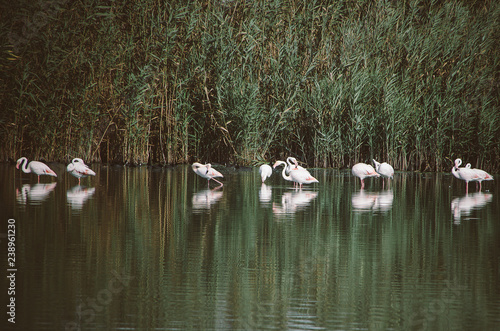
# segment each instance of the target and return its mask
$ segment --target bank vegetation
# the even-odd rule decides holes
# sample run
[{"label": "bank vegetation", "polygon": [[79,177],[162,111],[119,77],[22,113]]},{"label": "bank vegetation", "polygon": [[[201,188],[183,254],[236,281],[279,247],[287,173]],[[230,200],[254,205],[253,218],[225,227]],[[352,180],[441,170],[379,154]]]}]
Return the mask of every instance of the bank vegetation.
[{"label": "bank vegetation", "polygon": [[314,1],[277,0],[273,1],[114,1],[20,1],[9,3],[3,11],[0,26],[0,107],[0,159],[5,160],[22,156],[65,161],[77,156],[89,162],[113,162],[135,164],[172,164],[205,161],[251,165],[292,155],[311,167],[351,167],[355,162],[388,161],[398,170],[448,171],[457,157],[490,171],[500,171],[499,44],[500,4],[496,1]]}]

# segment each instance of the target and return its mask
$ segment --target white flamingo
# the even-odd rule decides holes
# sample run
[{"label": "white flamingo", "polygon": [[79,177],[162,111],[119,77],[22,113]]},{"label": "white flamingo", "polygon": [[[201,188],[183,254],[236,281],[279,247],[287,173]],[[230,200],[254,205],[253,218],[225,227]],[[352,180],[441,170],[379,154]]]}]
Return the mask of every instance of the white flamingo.
[{"label": "white flamingo", "polygon": [[[481,184],[483,180],[489,181],[495,179],[490,174],[485,171],[484,170],[475,168],[471,169],[471,165],[472,164],[468,163],[465,168],[470,169],[475,172],[478,176],[478,178],[471,180],[479,183],[479,192],[481,192],[482,186]],[[477,187],[477,183],[476,184],[476,189]]]},{"label": "white flamingo", "polygon": [[[286,160],[287,165],[286,168],[286,173],[288,174],[293,170],[303,170],[307,171],[308,170],[303,167],[298,165],[298,161],[293,157],[288,157]],[[297,185],[296,181],[295,183],[294,181],[294,187],[298,186]]]},{"label": "white flamingo", "polygon": [[261,176],[262,182],[263,183],[264,183],[266,179],[270,177],[272,174],[272,168],[270,165],[266,164],[262,164],[259,168],[259,172]]},{"label": "white flamingo", "polygon": [[363,163],[356,163],[352,168],[352,174],[355,176],[360,178],[361,182],[361,189],[364,189],[364,178],[369,177],[380,177],[380,176],[371,165]]},{"label": "white flamingo", "polygon": [[208,180],[208,186],[211,179],[212,179],[218,183],[223,187],[223,183],[214,178],[219,177],[223,178],[223,175],[218,171],[213,168],[212,168],[210,163],[203,165],[197,162],[196,162],[192,164],[192,168],[195,173],[200,176]]},{"label": "white flamingo", "polygon": [[286,162],[282,161],[276,161],[272,168],[276,168],[278,166],[283,165],[285,166],[282,172],[282,175],[285,180],[293,181],[295,183],[299,184],[301,189],[303,184],[305,184],[318,183],[319,181],[315,178],[306,170],[292,170],[287,176],[286,171]]},{"label": "white flamingo", "polygon": [[298,164],[297,160],[293,157],[288,157],[286,161],[287,165],[286,170],[287,174],[292,170],[306,170],[306,169],[298,165]]},{"label": "white flamingo", "polygon": [[383,186],[384,188],[384,178],[393,179],[394,171],[393,167],[389,164],[385,162],[381,163],[377,162],[374,158],[373,161],[375,166],[375,170],[381,177],[382,175]]},{"label": "white flamingo", "polygon": [[28,173],[33,173],[37,175],[38,177],[38,184],[40,181],[40,175],[47,175],[55,177],[57,177],[57,174],[45,164],[41,162],[37,161],[32,161],[28,163],[27,158],[25,157],[21,157],[21,158],[17,160],[17,163],[16,168],[19,169],[20,165],[23,172]]},{"label": "white flamingo", "polygon": [[86,165],[82,159],[78,158],[74,158],[70,164],[68,164],[67,169],[68,172],[75,177],[78,178],[78,185],[80,185],[81,178],[84,178],[88,176],[94,176],[96,175],[94,171],[93,171]]},{"label": "white flamingo", "polygon": [[462,164],[462,160],[460,158],[456,159],[454,163],[454,167],[452,169],[452,174],[457,178],[465,181],[466,183],[466,194],[468,194],[468,185],[469,181],[475,181],[479,179],[479,175],[472,169],[465,167],[460,168],[459,166]]}]

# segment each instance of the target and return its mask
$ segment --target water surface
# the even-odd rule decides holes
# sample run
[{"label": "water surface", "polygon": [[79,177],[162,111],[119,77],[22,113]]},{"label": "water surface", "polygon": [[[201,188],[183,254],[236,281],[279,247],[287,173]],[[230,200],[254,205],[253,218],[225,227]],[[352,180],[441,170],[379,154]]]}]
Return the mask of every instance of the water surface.
[{"label": "water surface", "polygon": [[[500,323],[500,189],[498,181],[483,183],[483,193],[475,193],[475,185],[471,183],[467,197],[464,183],[449,174],[396,173],[394,181],[384,187],[379,179],[366,179],[366,189],[360,192],[360,183],[348,170],[318,169],[310,170],[320,183],[296,191],[276,173],[262,186],[257,170],[218,168],[225,175],[223,188],[210,187],[187,166],[171,168],[90,166],[98,175],[83,180],[80,187],[60,163],[51,165],[59,178],[42,177],[40,185],[34,175],[24,174],[11,165],[1,164],[0,169],[0,199],[3,211],[1,246],[6,247],[7,220],[13,218],[16,226],[16,328],[26,330],[131,329],[144,330],[201,329],[326,329],[331,330],[362,329],[495,329]],[[9,284],[4,276],[2,283],[4,294]],[[2,254],[3,266],[7,265],[7,254]]]}]

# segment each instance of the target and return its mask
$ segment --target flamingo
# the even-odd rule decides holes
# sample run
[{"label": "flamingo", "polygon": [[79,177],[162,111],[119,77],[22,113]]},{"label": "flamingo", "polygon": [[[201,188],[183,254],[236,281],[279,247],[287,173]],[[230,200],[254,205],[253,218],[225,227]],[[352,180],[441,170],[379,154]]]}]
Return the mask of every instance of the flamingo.
[{"label": "flamingo", "polygon": [[94,176],[96,175],[94,171],[93,171],[86,165],[82,159],[78,158],[74,158],[70,164],[68,164],[67,169],[68,172],[75,177],[78,178],[78,185],[80,185],[81,178],[84,178],[88,176]]},{"label": "flamingo", "polygon": [[197,162],[196,162],[192,164],[192,168],[195,173],[200,176],[208,180],[208,187],[209,185],[209,181],[212,179],[218,183],[223,187],[223,183],[214,178],[217,177],[224,177],[221,173],[216,170],[212,168],[210,163],[203,165]]},{"label": "flamingo", "polygon": [[380,177],[380,176],[371,165],[363,163],[356,163],[352,168],[352,174],[355,176],[359,177],[361,181],[361,189],[364,189],[364,178],[369,177]]},{"label": "flamingo", "polygon": [[393,167],[389,164],[385,162],[381,163],[377,162],[374,158],[373,160],[375,167],[376,172],[381,176],[382,176],[383,184],[383,188],[384,186],[384,178],[388,178],[393,179],[394,171]]},{"label": "flamingo", "polygon": [[466,194],[468,194],[468,185],[469,181],[475,181],[479,180],[479,175],[472,169],[465,167],[460,168],[458,167],[462,164],[462,160],[459,158],[455,160],[454,168],[453,166],[452,171],[452,173],[456,178],[464,180],[466,183]]},{"label": "flamingo", "polygon": [[[471,170],[473,171],[479,176],[478,178],[473,180],[474,181],[479,182],[479,191],[480,193],[482,188],[481,185],[482,181],[485,180],[492,180],[495,178],[485,171],[481,169],[480,169],[475,168]],[[471,165],[472,164],[468,163],[465,168],[470,169],[471,169]],[[477,187],[477,182],[476,184],[476,189]]]},{"label": "flamingo", "polygon": [[266,164],[262,164],[259,168],[259,172],[261,176],[262,180],[262,183],[264,183],[266,179],[270,177],[272,174],[272,168],[270,165]]},{"label": "flamingo", "polygon": [[17,160],[16,170],[17,168],[18,170],[21,165],[22,167],[21,168],[24,173],[33,173],[37,175],[38,177],[38,184],[40,181],[40,175],[47,175],[55,177],[57,177],[57,174],[45,164],[41,162],[37,161],[32,161],[28,163],[28,161],[26,157],[21,157],[21,158]]},{"label": "flamingo", "polygon": [[[303,167],[298,165],[298,164],[297,160],[293,157],[288,157],[286,161],[287,163],[286,169],[286,173],[288,174],[293,170],[303,170],[307,171],[308,170]],[[296,187],[297,183],[294,182],[294,187]]]},{"label": "flamingo", "polygon": [[306,169],[298,165],[298,164],[297,160],[293,157],[288,157],[286,162],[287,162],[286,172],[288,173],[293,170],[306,170]]},{"label": "flamingo", "polygon": [[297,183],[301,186],[299,187],[302,188],[302,184],[307,184],[316,183],[320,182],[315,178],[306,170],[292,170],[287,176],[286,171],[286,162],[282,161],[276,161],[272,168],[276,168],[278,166],[283,165],[285,166],[282,172],[282,175],[285,180],[294,181],[292,182]]}]

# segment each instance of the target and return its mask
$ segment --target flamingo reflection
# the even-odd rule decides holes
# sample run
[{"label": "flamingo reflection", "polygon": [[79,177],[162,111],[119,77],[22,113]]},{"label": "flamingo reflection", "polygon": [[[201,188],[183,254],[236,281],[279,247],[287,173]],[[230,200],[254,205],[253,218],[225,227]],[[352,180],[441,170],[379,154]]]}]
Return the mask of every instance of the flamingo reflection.
[{"label": "flamingo reflection", "polygon": [[280,204],[276,203],[273,203],[273,213],[278,216],[281,215],[288,215],[296,213],[298,211],[305,209],[317,196],[318,192],[311,191],[307,191],[299,190],[300,191],[286,192],[282,195]]},{"label": "flamingo reflection", "polygon": [[222,198],[223,191],[217,189],[223,186],[220,186],[214,189],[205,189],[193,194],[192,201],[192,206],[194,211],[198,211],[200,212],[204,210],[208,210]]},{"label": "flamingo reflection", "polygon": [[80,185],[76,185],[67,191],[66,198],[67,196],[67,203],[72,209],[77,210],[82,210],[83,206],[87,200],[89,200],[95,192],[95,187],[88,188]]},{"label": "flamingo reflection", "polygon": [[451,203],[451,209],[453,216],[455,224],[460,224],[461,218],[466,216],[470,216],[471,212],[475,210],[478,210],[486,206],[493,198],[493,194],[489,193],[477,192],[472,194],[468,194],[462,197],[453,199]]},{"label": "flamingo reflection", "polygon": [[271,202],[272,194],[272,190],[271,186],[269,186],[263,183],[259,191],[259,199],[261,203],[265,205],[270,203]]},{"label": "flamingo reflection", "polygon": [[20,189],[16,189],[16,199],[18,203],[25,205],[27,203],[30,205],[38,205],[47,199],[51,192],[56,188],[57,182],[46,184],[36,184],[32,185],[28,184],[24,184]]},{"label": "flamingo reflection", "polygon": [[392,208],[394,196],[392,190],[385,191],[379,192],[365,192],[365,190],[360,190],[360,191],[352,195],[351,201],[353,209],[360,212],[365,212],[369,211],[374,212],[381,212],[383,213],[388,211]]}]

